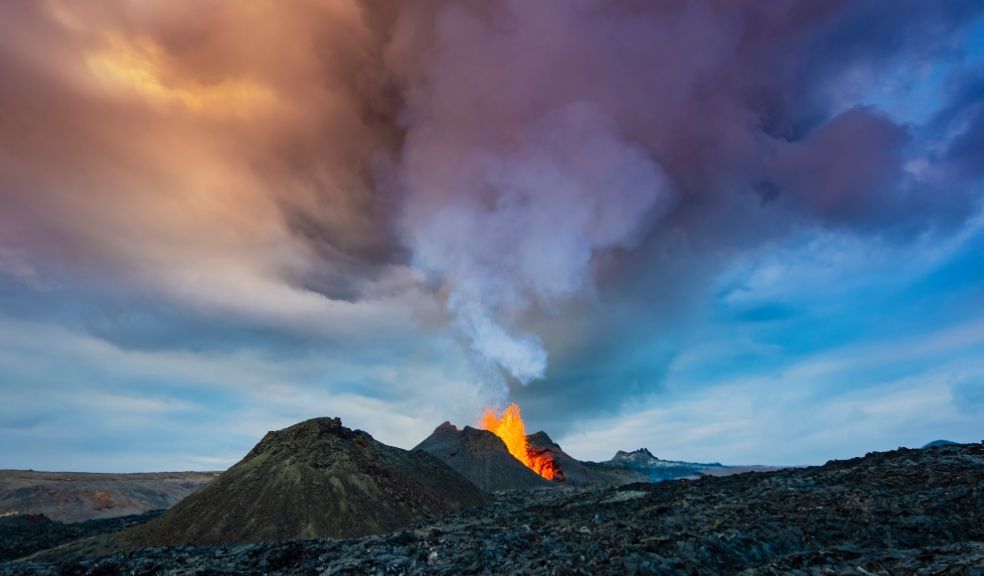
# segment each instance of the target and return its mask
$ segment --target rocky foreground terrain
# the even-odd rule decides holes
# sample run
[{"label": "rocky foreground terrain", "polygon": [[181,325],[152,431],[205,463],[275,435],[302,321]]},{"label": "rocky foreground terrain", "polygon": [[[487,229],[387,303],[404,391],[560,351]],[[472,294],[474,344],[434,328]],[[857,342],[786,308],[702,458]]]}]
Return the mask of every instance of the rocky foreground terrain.
[{"label": "rocky foreground terrain", "polygon": [[291,575],[340,574],[957,574],[984,575],[984,445],[949,445],[920,450],[902,449],[814,467],[618,487],[558,488],[499,493],[486,503],[413,528],[377,536],[342,540],[308,540],[236,546],[146,548],[97,557],[73,558],[71,548],[46,552],[26,561],[0,565],[0,574],[170,574],[174,575],[259,573]]}]

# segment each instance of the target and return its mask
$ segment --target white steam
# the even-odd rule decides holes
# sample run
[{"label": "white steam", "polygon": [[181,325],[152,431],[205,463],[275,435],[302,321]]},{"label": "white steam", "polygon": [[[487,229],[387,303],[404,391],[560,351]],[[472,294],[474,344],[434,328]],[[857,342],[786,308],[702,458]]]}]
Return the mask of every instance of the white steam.
[{"label": "white steam", "polygon": [[407,231],[416,266],[441,279],[447,291],[447,307],[474,352],[524,384],[544,376],[548,355],[539,337],[522,329],[524,311],[584,293],[592,284],[591,272],[592,257],[603,250],[631,247],[644,230],[646,223],[666,210],[672,198],[661,170],[643,148],[621,139],[611,118],[597,105],[580,103],[565,106],[518,130],[505,142],[480,146],[467,143],[448,156],[446,147],[425,130],[410,138],[404,156],[403,183],[409,196]]}]

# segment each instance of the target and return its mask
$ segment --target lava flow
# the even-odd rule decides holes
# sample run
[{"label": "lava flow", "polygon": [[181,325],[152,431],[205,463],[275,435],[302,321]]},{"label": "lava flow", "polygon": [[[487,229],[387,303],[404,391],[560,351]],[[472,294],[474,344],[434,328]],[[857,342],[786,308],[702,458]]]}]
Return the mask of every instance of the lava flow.
[{"label": "lava flow", "polygon": [[518,460],[541,476],[549,480],[554,480],[556,473],[556,467],[551,454],[538,454],[530,447],[519,407],[515,403],[508,406],[499,416],[491,409],[485,411],[480,422],[480,428],[492,432],[504,442],[509,452]]}]

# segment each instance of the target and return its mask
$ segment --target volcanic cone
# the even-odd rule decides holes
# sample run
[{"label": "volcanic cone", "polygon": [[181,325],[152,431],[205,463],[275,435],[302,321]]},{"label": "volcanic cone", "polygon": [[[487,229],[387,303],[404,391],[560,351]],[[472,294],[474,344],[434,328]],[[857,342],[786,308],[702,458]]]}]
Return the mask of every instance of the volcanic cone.
[{"label": "volcanic cone", "polygon": [[132,546],[184,544],[211,545],[229,543],[246,543],[320,537],[343,538],[392,531],[432,517],[484,502],[486,496],[477,487],[436,458],[423,451],[408,451],[382,444],[363,431],[346,429],[337,418],[314,418],[276,432],[269,432],[243,460],[156,520],[122,534],[123,541]]},{"label": "volcanic cone", "polygon": [[489,492],[504,490],[523,489],[553,486],[553,483],[541,477],[514,457],[501,439],[491,432],[477,429],[467,426],[461,429],[445,421],[426,439],[413,450],[426,452],[440,459],[456,471],[479,487]]}]

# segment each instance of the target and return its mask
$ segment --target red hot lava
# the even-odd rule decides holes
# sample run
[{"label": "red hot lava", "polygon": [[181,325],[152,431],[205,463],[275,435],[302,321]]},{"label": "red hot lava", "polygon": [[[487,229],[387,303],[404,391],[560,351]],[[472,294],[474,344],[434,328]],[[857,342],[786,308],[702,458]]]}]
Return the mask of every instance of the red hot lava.
[{"label": "red hot lava", "polygon": [[499,416],[493,409],[486,410],[481,419],[480,427],[493,433],[503,441],[511,454],[518,460],[544,478],[554,480],[558,473],[553,457],[548,453],[538,454],[530,447],[519,406],[515,403],[508,406]]}]

